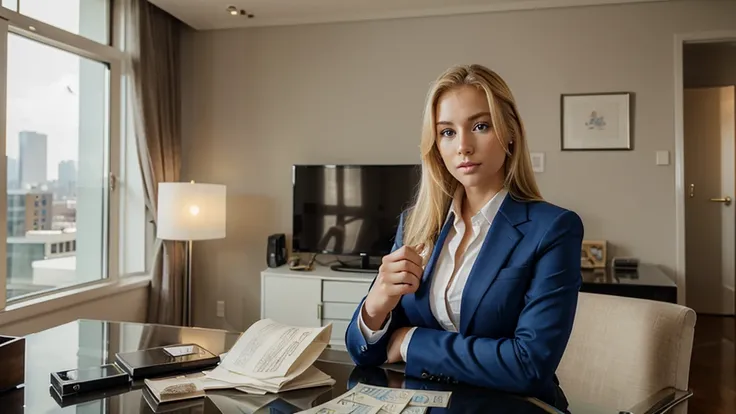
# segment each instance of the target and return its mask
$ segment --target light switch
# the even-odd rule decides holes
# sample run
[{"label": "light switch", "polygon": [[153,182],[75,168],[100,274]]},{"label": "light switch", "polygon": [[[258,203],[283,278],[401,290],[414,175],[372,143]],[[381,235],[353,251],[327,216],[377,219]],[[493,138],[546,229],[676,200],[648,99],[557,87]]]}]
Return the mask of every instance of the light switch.
[{"label": "light switch", "polygon": [[544,172],[545,166],[545,160],[544,153],[540,152],[531,152],[530,155],[532,166],[533,172],[540,173]]},{"label": "light switch", "polygon": [[669,151],[657,151],[656,154],[656,165],[669,165],[670,163],[669,155]]}]

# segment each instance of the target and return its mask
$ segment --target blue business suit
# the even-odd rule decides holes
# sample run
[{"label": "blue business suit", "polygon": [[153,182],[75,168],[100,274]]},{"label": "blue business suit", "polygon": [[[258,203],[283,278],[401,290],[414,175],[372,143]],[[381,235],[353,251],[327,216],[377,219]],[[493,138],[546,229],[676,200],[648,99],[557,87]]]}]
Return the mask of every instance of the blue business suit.
[{"label": "blue business suit", "polygon": [[[380,365],[387,360],[387,345],[393,331],[400,327],[416,327],[408,347],[406,375],[454,383],[462,382],[535,397],[554,405],[566,404],[557,384],[555,372],[567,344],[573,324],[581,281],[580,254],[583,235],[583,224],[577,214],[545,202],[520,202],[507,195],[492,223],[463,291],[459,332],[449,332],[442,329],[431,312],[429,298],[433,271],[453,220],[452,215],[446,221],[424,271],[421,284],[416,293],[403,296],[399,304],[393,311],[391,324],[386,334],[375,344],[367,343],[359,328],[357,319],[362,303],[355,312],[346,334],[348,352],[356,364],[361,366]],[[402,244],[403,215],[400,220],[393,249],[398,249]]]}]

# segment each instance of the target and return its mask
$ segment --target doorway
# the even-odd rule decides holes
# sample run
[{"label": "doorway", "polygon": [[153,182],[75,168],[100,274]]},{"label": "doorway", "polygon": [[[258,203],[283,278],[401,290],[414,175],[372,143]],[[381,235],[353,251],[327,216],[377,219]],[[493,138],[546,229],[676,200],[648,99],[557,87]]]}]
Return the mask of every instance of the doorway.
[{"label": "doorway", "polygon": [[736,312],[736,197],[736,105],[736,35],[731,39],[696,39],[682,41],[680,61],[682,70],[677,95],[680,99],[681,113],[677,120],[682,129],[678,131],[678,235],[682,235],[679,226],[684,224],[684,241],[678,236],[678,247],[684,247],[684,252],[678,251],[678,270],[682,270],[680,261],[684,259],[685,288],[680,301],[700,314],[726,315],[733,316]]}]

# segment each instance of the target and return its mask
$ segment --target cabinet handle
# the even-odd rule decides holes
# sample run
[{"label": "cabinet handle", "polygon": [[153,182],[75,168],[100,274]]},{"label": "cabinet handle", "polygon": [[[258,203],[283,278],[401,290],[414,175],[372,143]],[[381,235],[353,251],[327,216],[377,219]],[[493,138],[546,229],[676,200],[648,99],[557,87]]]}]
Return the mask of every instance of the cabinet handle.
[{"label": "cabinet handle", "polygon": [[320,303],[321,304],[317,304],[317,316],[318,320],[322,321],[322,309],[323,305]]},{"label": "cabinet handle", "polygon": [[731,203],[732,199],[728,196],[721,198],[712,198],[708,201],[715,202],[720,202],[725,203],[726,206],[729,206]]}]

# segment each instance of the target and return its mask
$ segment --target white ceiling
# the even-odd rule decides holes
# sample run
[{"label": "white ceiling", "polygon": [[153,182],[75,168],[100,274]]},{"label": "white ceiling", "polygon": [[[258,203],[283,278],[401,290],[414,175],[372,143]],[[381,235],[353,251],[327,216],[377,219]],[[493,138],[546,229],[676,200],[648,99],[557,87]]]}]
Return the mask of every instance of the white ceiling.
[{"label": "white ceiling", "polygon": [[[451,1],[445,0],[148,0],[196,29],[201,30],[264,26],[353,21],[455,14],[579,6],[660,1],[669,0],[455,0]],[[255,16],[250,19],[243,15],[233,16],[229,15],[226,10],[230,4]]]}]

